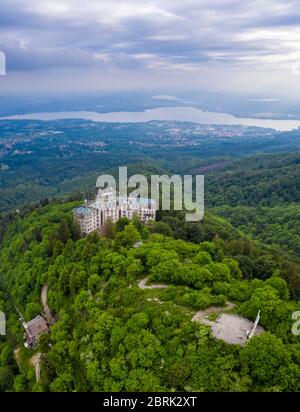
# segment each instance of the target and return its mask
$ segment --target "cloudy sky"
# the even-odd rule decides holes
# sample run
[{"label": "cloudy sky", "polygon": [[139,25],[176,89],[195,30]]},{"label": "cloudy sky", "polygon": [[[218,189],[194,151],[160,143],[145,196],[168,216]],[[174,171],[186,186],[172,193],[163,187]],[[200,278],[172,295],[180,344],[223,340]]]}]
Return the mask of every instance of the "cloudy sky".
[{"label": "cloudy sky", "polygon": [[7,76],[0,76],[0,92],[63,90],[130,90],[134,89],[167,90],[203,90],[266,93],[270,96],[287,94],[300,96],[300,13],[299,0],[75,0],[0,0],[0,48],[7,56]]}]

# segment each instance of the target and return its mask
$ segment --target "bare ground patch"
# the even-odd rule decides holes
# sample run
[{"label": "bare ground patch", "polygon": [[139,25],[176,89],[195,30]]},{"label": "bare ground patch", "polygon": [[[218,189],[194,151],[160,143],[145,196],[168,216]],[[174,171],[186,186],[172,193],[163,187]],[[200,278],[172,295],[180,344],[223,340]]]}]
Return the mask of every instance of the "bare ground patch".
[{"label": "bare ground patch", "polygon": [[[192,319],[193,321],[207,325],[211,327],[212,333],[215,338],[224,341],[229,344],[237,344],[242,345],[246,344],[250,332],[254,326],[254,322],[240,316],[232,314],[222,313],[221,312],[227,311],[235,307],[234,303],[228,302],[226,308],[217,307],[213,307],[197,312]],[[255,330],[254,336],[259,335],[264,332],[264,329],[258,325]],[[218,318],[214,321],[210,320],[209,317],[212,313],[218,313]]]},{"label": "bare ground patch", "polygon": [[207,309],[198,311],[193,317],[192,320],[193,321],[211,326],[216,322],[209,320],[209,316],[214,313],[218,313],[230,310],[234,308],[235,304],[231,302],[227,301],[226,303],[226,307],[217,307],[213,306],[208,308]]},{"label": "bare ground patch", "polygon": [[40,380],[41,365],[40,364],[41,357],[41,353],[36,353],[30,360],[31,365],[33,366],[35,370],[36,382],[39,382]]}]

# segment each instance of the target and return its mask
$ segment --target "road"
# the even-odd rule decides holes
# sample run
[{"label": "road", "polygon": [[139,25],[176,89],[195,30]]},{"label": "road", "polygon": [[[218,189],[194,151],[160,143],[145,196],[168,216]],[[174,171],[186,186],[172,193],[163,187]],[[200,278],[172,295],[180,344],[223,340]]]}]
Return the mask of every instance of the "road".
[{"label": "road", "polygon": [[41,368],[40,362],[41,358],[41,353],[36,353],[30,360],[30,362],[35,369],[36,380],[37,384],[40,380]]},{"label": "road", "polygon": [[167,285],[163,284],[160,284],[146,285],[147,281],[148,283],[148,278],[146,277],[138,282],[138,287],[141,289],[160,289],[167,288]]}]

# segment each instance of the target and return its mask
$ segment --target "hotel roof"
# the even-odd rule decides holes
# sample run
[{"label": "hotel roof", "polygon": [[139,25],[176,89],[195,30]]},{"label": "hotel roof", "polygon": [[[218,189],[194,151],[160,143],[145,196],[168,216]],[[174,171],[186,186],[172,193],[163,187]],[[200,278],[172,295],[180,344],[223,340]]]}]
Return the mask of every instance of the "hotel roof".
[{"label": "hotel roof", "polygon": [[142,207],[147,208],[152,207],[153,209],[157,205],[156,201],[150,198],[145,198],[131,197],[129,196],[127,200],[126,197],[122,196],[118,197],[118,196],[105,202],[98,198],[99,199],[89,205],[91,206],[89,207],[95,208],[99,208],[103,207],[108,208],[114,208],[118,206],[125,206]]},{"label": "hotel roof", "polygon": [[77,208],[76,207],[75,212],[77,216],[84,215],[89,215],[92,211],[93,210],[89,207],[85,206],[82,206]]}]

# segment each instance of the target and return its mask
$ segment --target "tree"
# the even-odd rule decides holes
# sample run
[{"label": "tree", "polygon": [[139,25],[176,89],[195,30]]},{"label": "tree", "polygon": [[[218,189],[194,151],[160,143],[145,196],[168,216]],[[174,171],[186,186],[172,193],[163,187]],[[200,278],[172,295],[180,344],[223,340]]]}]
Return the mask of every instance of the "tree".
[{"label": "tree", "polygon": [[73,373],[69,370],[62,373],[56,378],[53,381],[50,386],[51,392],[72,392],[73,390]]},{"label": "tree", "polygon": [[171,277],[171,281],[178,284],[187,285],[193,286],[198,288],[196,289],[201,289],[204,285],[212,280],[212,276],[210,272],[205,268],[195,264],[180,264],[176,269]]},{"label": "tree", "polygon": [[145,369],[140,368],[138,369],[134,369],[130,372],[128,377],[125,383],[125,387],[126,391],[133,392],[141,391],[142,392],[148,392],[163,391],[164,389],[160,382],[159,378],[152,372]]},{"label": "tree", "polygon": [[154,233],[158,233],[163,235],[167,237],[172,237],[173,235],[172,229],[171,228],[167,223],[161,222],[155,222],[151,228],[151,231]]},{"label": "tree", "polygon": [[170,386],[170,387],[175,389],[178,390],[184,390],[184,384],[188,377],[190,376],[191,372],[189,365],[184,361],[180,361],[170,365],[170,366],[165,372],[165,377],[166,381]]},{"label": "tree", "polygon": [[28,321],[35,317],[39,314],[41,313],[41,304],[32,302],[28,304],[26,308],[25,315],[26,320]]},{"label": "tree", "polygon": [[211,255],[207,252],[205,251],[201,251],[194,257],[193,262],[201,266],[203,266],[208,264],[213,263],[213,261]]},{"label": "tree", "polygon": [[8,363],[13,363],[13,352],[12,348],[8,342],[6,342],[2,344],[4,345],[0,345],[0,365],[3,366],[10,364]]},{"label": "tree", "polygon": [[81,237],[81,230],[80,225],[78,221],[72,218],[70,226],[71,230],[71,236],[73,241],[79,240]]},{"label": "tree", "polygon": [[222,263],[226,264],[229,267],[231,276],[236,279],[242,279],[243,277],[242,271],[240,269],[239,264],[236,260],[227,257],[222,260]]},{"label": "tree", "polygon": [[59,236],[59,238],[65,245],[67,242],[71,237],[71,232],[70,228],[66,219],[62,219],[60,223],[58,232]]},{"label": "tree", "polygon": [[212,274],[212,278],[214,282],[219,281],[225,281],[229,282],[231,280],[231,276],[229,266],[228,268],[227,264],[221,263],[213,263],[205,266]]},{"label": "tree", "polygon": [[255,269],[255,263],[253,259],[248,256],[241,255],[235,256],[235,258],[238,261],[239,265],[240,268],[246,279],[252,279],[254,275]]},{"label": "tree", "polygon": [[88,287],[91,292],[94,293],[98,290],[100,289],[101,279],[99,275],[97,274],[92,274],[88,279]]},{"label": "tree", "polygon": [[212,242],[204,241],[206,242],[202,242],[199,246],[200,251],[204,251],[208,252],[211,256],[214,256],[216,252],[216,245]]},{"label": "tree", "polygon": [[134,278],[142,274],[144,270],[142,263],[141,263],[140,259],[131,258],[127,258],[126,261],[126,274]]},{"label": "tree", "polygon": [[285,367],[290,363],[290,356],[285,346],[283,345],[282,340],[267,332],[259,336],[253,337],[247,345],[241,350],[240,354],[242,365],[256,384],[256,388],[264,387],[262,388],[270,388],[276,382],[280,381],[279,376],[279,372],[280,368]]},{"label": "tree", "polygon": [[265,255],[258,257],[255,261],[254,276],[262,279],[266,279],[272,276],[273,273],[276,268],[276,264],[275,264],[273,256],[269,255]]},{"label": "tree", "polygon": [[269,285],[273,288],[279,293],[280,299],[287,301],[289,297],[289,290],[288,290],[286,281],[279,276],[279,273],[275,273],[272,277],[266,280],[265,284]]},{"label": "tree", "polygon": [[240,312],[249,318],[254,320],[259,310],[261,311],[261,316],[260,321],[263,326],[271,328],[276,328],[278,323],[280,322],[281,315],[281,311],[282,303],[279,297],[279,293],[275,289],[270,286],[263,286],[265,287],[260,287],[254,290],[250,299],[250,300],[241,305]]},{"label": "tree", "polygon": [[12,386],[14,377],[13,368],[11,365],[6,365],[8,366],[0,366],[0,390],[1,392],[8,391],[11,387]]},{"label": "tree", "polygon": [[118,220],[115,225],[116,231],[116,232],[120,232],[124,231],[125,227],[130,223],[130,221],[127,217],[123,217],[119,219]]},{"label": "tree", "polygon": [[114,237],[115,231],[115,227],[111,219],[109,217],[105,222],[102,228],[102,232],[103,236],[104,236],[109,239],[113,239]]},{"label": "tree", "polygon": [[51,256],[52,256],[55,245],[56,242],[59,241],[59,234],[57,230],[52,230],[49,235],[48,242],[48,255]]},{"label": "tree", "polygon": [[124,231],[117,233],[115,239],[117,245],[123,246],[128,248],[133,246],[136,242],[140,241],[141,239],[140,233],[138,231],[132,223],[130,223],[125,227]]},{"label": "tree", "polygon": [[162,261],[156,266],[153,267],[150,272],[151,277],[150,275],[151,280],[157,280],[169,282],[171,281],[174,273],[178,268],[180,264],[179,261],[174,259],[175,260]]},{"label": "tree", "polygon": [[37,242],[41,242],[43,237],[42,234],[42,233],[41,229],[37,227],[37,229],[36,227],[33,231],[33,235],[35,239]]},{"label": "tree", "polygon": [[16,376],[13,383],[13,388],[11,389],[15,392],[26,392],[28,389],[27,385],[28,383],[26,377],[22,374]]}]

